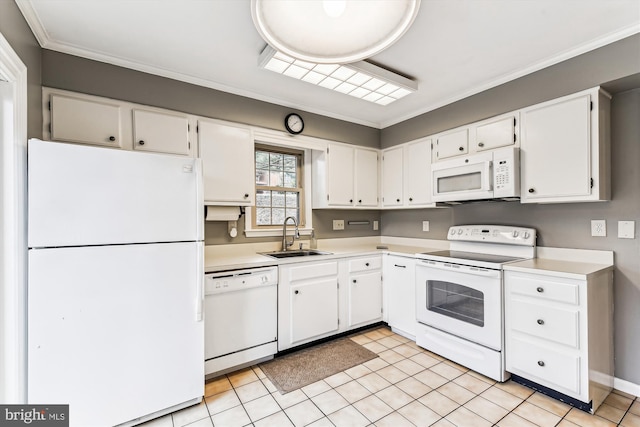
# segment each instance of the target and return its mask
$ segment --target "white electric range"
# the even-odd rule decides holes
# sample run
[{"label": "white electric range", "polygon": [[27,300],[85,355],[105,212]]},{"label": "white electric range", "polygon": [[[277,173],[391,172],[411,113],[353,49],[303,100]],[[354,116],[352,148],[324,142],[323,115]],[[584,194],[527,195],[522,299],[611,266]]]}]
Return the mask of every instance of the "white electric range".
[{"label": "white electric range", "polygon": [[452,226],[447,234],[451,250],[417,254],[416,275],[416,315],[419,322],[415,341],[420,346],[498,381],[505,381],[509,377],[504,368],[504,307],[502,266],[507,263],[536,257],[536,230],[531,228],[489,225]]}]

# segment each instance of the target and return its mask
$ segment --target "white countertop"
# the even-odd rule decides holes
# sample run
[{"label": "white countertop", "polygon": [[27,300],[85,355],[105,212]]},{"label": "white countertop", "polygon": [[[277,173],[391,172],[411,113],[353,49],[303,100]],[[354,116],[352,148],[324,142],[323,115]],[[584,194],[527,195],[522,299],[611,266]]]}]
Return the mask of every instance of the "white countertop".
[{"label": "white countertop", "polygon": [[448,241],[436,240],[383,237],[367,237],[363,238],[331,239],[318,240],[317,250],[332,253],[328,255],[318,255],[310,257],[298,257],[278,259],[267,256],[261,253],[280,250],[280,243],[276,242],[222,245],[205,246],[205,272],[211,272],[287,264],[292,263],[315,261],[342,258],[352,256],[362,256],[386,253],[411,256],[417,253],[438,251],[448,248]]},{"label": "white countertop", "polygon": [[[332,254],[307,257],[298,257],[278,259],[267,256],[261,253],[281,250],[279,242],[215,245],[205,246],[205,272],[211,272],[297,263],[386,253],[403,256],[412,256],[417,253],[438,251],[448,249],[450,243],[445,240],[436,240],[371,236],[373,237],[334,239],[319,239],[317,249]],[[538,247],[538,258],[509,263],[504,266],[504,270],[553,275],[559,277],[582,279],[605,270],[613,268],[613,252],[576,249]]]}]

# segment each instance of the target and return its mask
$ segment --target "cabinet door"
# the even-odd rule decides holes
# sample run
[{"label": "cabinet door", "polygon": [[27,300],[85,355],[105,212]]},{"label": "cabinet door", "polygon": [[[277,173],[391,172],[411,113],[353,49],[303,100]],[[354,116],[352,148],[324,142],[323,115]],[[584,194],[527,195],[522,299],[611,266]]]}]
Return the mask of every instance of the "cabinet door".
[{"label": "cabinet door", "polygon": [[513,115],[495,120],[490,120],[476,126],[475,129],[475,137],[476,151],[492,150],[492,149],[515,144],[516,140],[516,117]]},{"label": "cabinet door", "polygon": [[133,125],[134,139],[133,146],[134,150],[156,152],[183,155],[190,155],[189,128],[188,116],[182,115],[134,109],[133,112]]},{"label": "cabinet door", "polygon": [[299,284],[290,284],[290,319],[289,324],[291,329],[290,340],[292,344],[329,333],[338,329],[338,286],[337,277],[314,280]]},{"label": "cabinet door", "polygon": [[401,206],[403,202],[403,146],[389,149],[383,152],[382,165],[382,175],[383,181],[382,202],[383,206]]},{"label": "cabinet door", "polygon": [[233,126],[201,120],[198,124],[199,144],[199,151],[203,166],[204,196],[205,203],[224,205],[246,206],[254,204],[255,185],[254,146],[251,131],[247,128]]},{"label": "cabinet door", "polygon": [[407,144],[405,150],[406,162],[406,172],[405,176],[406,188],[406,203],[409,205],[422,205],[431,203],[431,139],[417,141]]},{"label": "cabinet door", "polygon": [[328,205],[333,206],[352,206],[354,202],[354,148],[339,144],[329,144],[327,166],[328,166],[327,181]]},{"label": "cabinet door", "polygon": [[438,136],[436,140],[436,151],[435,156],[436,160],[440,160],[468,153],[468,128],[463,128],[465,129],[458,130]]},{"label": "cabinet door", "polygon": [[589,196],[591,191],[590,95],[581,95],[543,104],[522,110],[521,172],[522,176],[521,197],[522,202],[540,202],[548,198]]},{"label": "cabinet door", "polygon": [[356,206],[378,207],[378,154],[377,150],[355,149],[355,196]]},{"label": "cabinet door", "polygon": [[82,99],[59,95],[51,95],[50,101],[51,115],[51,139],[55,141],[63,141],[115,147],[121,148],[122,135],[121,116],[121,109],[120,105]]},{"label": "cabinet door", "polygon": [[353,327],[381,320],[382,316],[382,292],[381,271],[365,273],[350,276],[348,304],[349,309],[348,322],[348,327]]},{"label": "cabinet door", "polygon": [[415,260],[413,259],[389,255],[385,257],[384,272],[384,290],[387,321],[389,325],[403,334],[415,338],[417,325],[416,316],[415,281]]}]

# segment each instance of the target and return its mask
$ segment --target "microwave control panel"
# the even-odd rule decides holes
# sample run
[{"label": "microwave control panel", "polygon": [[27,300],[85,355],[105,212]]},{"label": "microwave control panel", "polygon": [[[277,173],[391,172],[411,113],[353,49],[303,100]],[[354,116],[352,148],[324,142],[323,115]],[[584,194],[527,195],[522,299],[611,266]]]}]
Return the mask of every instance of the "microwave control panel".
[{"label": "microwave control panel", "polygon": [[512,147],[501,150],[495,150],[493,155],[494,198],[507,197],[519,197],[520,193],[519,170],[519,149]]}]

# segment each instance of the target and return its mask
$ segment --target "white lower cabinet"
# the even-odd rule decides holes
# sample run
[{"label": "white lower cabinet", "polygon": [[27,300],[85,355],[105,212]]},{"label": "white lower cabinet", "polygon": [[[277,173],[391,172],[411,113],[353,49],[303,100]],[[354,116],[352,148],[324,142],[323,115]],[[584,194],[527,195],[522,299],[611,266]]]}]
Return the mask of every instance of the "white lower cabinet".
[{"label": "white lower cabinet", "polygon": [[570,274],[545,270],[533,272],[511,271],[507,269],[504,274],[505,286],[505,346],[506,370],[511,373],[584,403],[586,408],[595,411],[611,390],[613,381],[612,274],[610,269],[595,271],[591,274]]},{"label": "white lower cabinet", "polygon": [[383,269],[384,308],[385,320],[392,329],[395,332],[411,339],[415,339],[417,322],[416,317],[415,284],[415,259],[396,255],[384,254]]},{"label": "white lower cabinet", "polygon": [[382,266],[381,255],[279,265],[278,306],[278,350],[281,351],[353,329],[382,321],[382,293],[381,270]]},{"label": "white lower cabinet", "polygon": [[377,255],[372,257],[354,259],[348,261],[349,276],[348,283],[348,328],[359,327],[382,320],[382,273],[381,256]]}]

